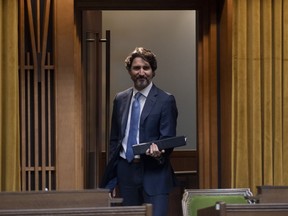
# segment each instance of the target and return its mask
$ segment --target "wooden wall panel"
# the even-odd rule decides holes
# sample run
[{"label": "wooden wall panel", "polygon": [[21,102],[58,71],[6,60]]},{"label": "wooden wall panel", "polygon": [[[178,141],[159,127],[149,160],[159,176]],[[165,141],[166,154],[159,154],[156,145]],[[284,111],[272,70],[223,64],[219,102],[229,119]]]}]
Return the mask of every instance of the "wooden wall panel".
[{"label": "wooden wall panel", "polygon": [[21,108],[20,112],[21,122],[21,188],[23,191],[40,190],[52,190],[56,188],[55,181],[55,136],[54,132],[55,120],[55,113],[54,105],[55,101],[54,88],[54,54],[51,45],[53,38],[47,34],[53,29],[53,23],[51,18],[52,8],[52,1],[48,0],[42,2],[41,5],[40,1],[22,0],[19,3],[19,54],[20,52],[19,61],[20,99]]},{"label": "wooden wall panel", "polygon": [[220,104],[220,116],[219,116],[221,124],[220,126],[221,128],[220,134],[221,138],[221,142],[220,165],[221,165],[220,176],[221,181],[220,184],[222,188],[231,188],[231,121],[232,99],[232,20],[233,0],[222,0],[219,9],[220,7],[219,40],[220,60],[219,64],[220,88],[220,95],[221,99]]},{"label": "wooden wall panel", "polygon": [[[84,183],[84,149],[83,118],[83,78],[81,62],[81,20],[77,20],[81,15],[81,10],[90,9],[135,9],[159,10],[168,9],[189,10],[193,9],[197,10],[198,18],[198,48],[197,83],[198,123],[198,139],[197,154],[199,160],[197,164],[197,174],[199,174],[199,184],[200,188],[213,188],[218,187],[218,140],[218,113],[217,70],[217,42],[217,1],[209,0],[192,0],[146,1],[142,0],[138,1],[126,0],[117,1],[67,0],[54,1],[52,14],[53,18],[54,57],[55,61],[55,127],[56,161],[57,189],[72,189],[83,188]],[[35,127],[35,133],[38,134],[37,130],[43,129],[40,124],[40,128]],[[32,53],[31,59],[36,59],[35,54]],[[36,68],[39,66],[35,64],[29,68]],[[36,36],[34,40],[39,42],[39,37]],[[39,106],[34,103],[26,106]],[[38,46],[32,44],[36,51]],[[40,107],[43,101],[39,99]],[[39,114],[35,116],[44,117]],[[29,125],[29,121],[24,121]],[[39,31],[39,27],[35,32]]]},{"label": "wooden wall panel", "polygon": [[106,143],[103,134],[105,134],[105,115],[108,110],[103,105],[103,101],[102,97],[103,93],[103,89],[102,85],[104,85],[102,78],[102,74],[103,72],[101,68],[102,58],[102,46],[100,41],[102,30],[102,15],[100,11],[92,10],[84,10],[80,16],[82,21],[80,25],[81,29],[82,40],[81,41],[83,57],[83,71],[84,89],[83,87],[84,98],[83,105],[85,110],[85,114],[83,119],[85,123],[84,133],[85,139],[84,143],[85,147],[85,188],[95,188],[99,185],[101,176],[100,175],[100,165],[102,148]]},{"label": "wooden wall panel", "polygon": [[198,41],[198,45],[197,88],[197,114],[198,118],[197,122],[198,126],[198,141],[197,145],[199,164],[199,188],[218,188],[218,109],[217,76],[217,12],[216,14],[217,5],[215,1],[207,0],[198,11],[198,20],[199,20],[197,33],[199,37]]},{"label": "wooden wall panel", "polygon": [[56,61],[55,65],[56,90],[56,134],[57,182],[57,189],[61,190],[66,189],[79,189],[83,188],[83,183],[84,179],[83,174],[83,157],[82,122],[81,123],[82,116],[81,105],[82,107],[81,96],[81,81],[81,71],[79,65],[81,60],[80,56],[81,50],[78,50],[79,44],[74,17],[74,0],[62,0],[60,1],[55,1],[54,15],[55,23],[55,53]]}]

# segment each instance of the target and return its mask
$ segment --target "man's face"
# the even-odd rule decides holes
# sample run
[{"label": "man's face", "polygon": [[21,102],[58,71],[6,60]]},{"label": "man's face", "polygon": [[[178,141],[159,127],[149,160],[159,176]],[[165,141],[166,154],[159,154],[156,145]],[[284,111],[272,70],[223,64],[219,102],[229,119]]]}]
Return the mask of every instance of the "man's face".
[{"label": "man's face", "polygon": [[149,85],[154,76],[154,73],[151,68],[150,64],[146,61],[139,57],[136,57],[133,61],[131,66],[131,70],[129,72],[130,75],[132,80],[133,80],[135,88],[139,91],[143,89]]}]

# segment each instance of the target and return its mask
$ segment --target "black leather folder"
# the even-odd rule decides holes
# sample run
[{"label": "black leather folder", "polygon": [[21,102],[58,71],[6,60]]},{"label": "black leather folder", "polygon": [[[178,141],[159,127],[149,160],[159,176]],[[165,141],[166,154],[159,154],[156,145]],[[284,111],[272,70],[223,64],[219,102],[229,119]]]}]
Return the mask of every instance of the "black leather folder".
[{"label": "black leather folder", "polygon": [[132,148],[135,156],[136,155],[145,154],[147,150],[150,146],[153,143],[157,144],[157,145],[160,151],[164,149],[177,147],[186,145],[186,139],[188,139],[184,136],[177,136],[175,137],[158,140],[133,145]]}]

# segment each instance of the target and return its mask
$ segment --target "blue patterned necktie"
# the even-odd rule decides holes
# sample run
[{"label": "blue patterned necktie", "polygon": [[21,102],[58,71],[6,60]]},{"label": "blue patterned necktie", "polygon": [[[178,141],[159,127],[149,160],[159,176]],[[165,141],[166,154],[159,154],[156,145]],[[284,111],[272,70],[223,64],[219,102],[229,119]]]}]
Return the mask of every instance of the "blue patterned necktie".
[{"label": "blue patterned necktie", "polygon": [[134,100],[132,105],[130,121],[130,128],[127,143],[126,158],[128,162],[131,162],[133,160],[134,156],[132,148],[132,144],[133,145],[137,143],[137,134],[139,121],[140,113],[140,106],[139,99],[141,95],[141,93],[139,92],[137,92],[134,97]]}]

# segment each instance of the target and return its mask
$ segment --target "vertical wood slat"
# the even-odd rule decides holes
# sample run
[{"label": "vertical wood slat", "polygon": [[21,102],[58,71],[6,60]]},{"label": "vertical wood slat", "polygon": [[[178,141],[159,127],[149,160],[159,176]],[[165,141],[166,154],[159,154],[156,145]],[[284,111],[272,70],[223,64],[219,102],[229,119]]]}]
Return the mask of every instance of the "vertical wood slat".
[{"label": "vertical wood slat", "polygon": [[33,59],[34,73],[34,155],[35,159],[34,157],[35,174],[35,190],[39,190],[39,172],[38,174],[39,159],[38,155],[39,149],[39,125],[38,98],[38,74],[36,71],[38,67],[37,55],[36,38],[33,20],[33,15],[31,3],[31,0],[27,0],[27,9],[29,25],[30,34],[31,38],[32,53]]},{"label": "vertical wood slat", "polygon": [[41,62],[41,65],[41,107],[41,135],[42,133],[41,140],[41,153],[39,151],[39,154],[41,154],[41,168],[42,172],[41,171],[42,183],[42,190],[45,190],[46,184],[46,167],[45,169],[46,163],[46,136],[47,138],[46,129],[46,104],[45,85],[45,71],[43,66]]},{"label": "vertical wood slat", "polygon": [[[45,67],[45,61],[47,50],[46,51],[47,45],[49,18],[50,4],[50,0],[46,0],[46,3],[44,9],[43,29],[43,33],[42,44],[40,52],[42,53],[41,64],[41,92],[42,96],[41,96],[42,124],[42,143],[41,141],[42,147],[42,190],[45,190],[46,186],[46,146],[48,145],[47,140],[48,137],[46,127],[48,125],[45,117],[48,112],[46,114],[46,110],[49,104],[49,99],[48,97],[46,101],[46,81],[45,83],[46,78],[45,74],[45,70],[44,65]],[[52,149],[48,148],[47,148],[49,152]],[[50,82],[47,82],[49,87]],[[40,28],[40,23],[39,25],[39,30]],[[49,114],[47,119],[49,119]],[[47,100],[47,104],[46,106],[46,102]],[[40,36],[40,31],[39,34]]]},{"label": "vertical wood slat", "polygon": [[[51,156],[52,152],[51,153],[52,148],[51,137],[52,139],[51,127],[52,129],[51,116],[51,98],[52,100],[51,91],[51,85],[48,85],[47,89],[48,93],[48,102],[47,106],[48,110],[48,120],[47,124],[48,128],[48,153],[47,166],[50,168],[52,167],[52,160]],[[51,173],[52,173],[51,169],[49,169],[48,172],[48,189],[51,189],[52,187],[52,177]],[[47,82],[50,83],[51,83],[51,70],[47,70],[47,74],[48,74],[47,78]],[[51,65],[51,57],[49,52],[47,52],[47,64],[50,65]]]},{"label": "vertical wood slat", "polygon": [[[19,25],[20,53],[20,60],[19,58],[20,68],[19,67],[20,73],[19,75],[20,79],[20,90],[21,100],[20,104],[21,108],[20,108],[22,115],[20,115],[21,123],[21,151],[21,171],[22,169],[21,176],[21,180],[22,190],[26,191],[26,174],[25,170],[26,162],[26,153],[25,155],[26,149],[26,135],[27,131],[25,126],[26,120],[26,116],[22,114],[25,113],[25,72],[24,68],[25,62],[25,51],[24,40],[25,42],[24,32],[25,30],[24,19],[20,19]],[[22,1],[19,1],[19,5],[20,11],[19,16],[23,18],[25,16],[24,9],[24,0],[20,0]]]},{"label": "vertical wood slat", "polygon": [[[32,159],[31,157],[32,147],[31,149],[32,141],[31,137],[32,133],[31,116],[31,98],[30,89],[32,88],[31,85],[30,79],[31,75],[31,70],[29,69],[28,68],[26,77],[27,81],[26,89],[27,95],[27,99],[26,97],[27,103],[27,111],[26,109],[27,117],[27,138],[28,136],[27,143],[27,162],[26,166],[28,167],[28,190],[30,191],[32,190],[31,186],[31,178],[32,180],[31,173],[31,169],[32,165],[31,163]],[[28,52],[26,56],[27,56],[27,65],[30,66],[30,53]]]},{"label": "vertical wood slat", "polygon": [[40,21],[41,19],[40,14],[40,1],[42,0],[36,0],[36,15],[37,19],[35,20],[36,22],[37,29],[36,27],[37,33],[36,35],[37,41],[36,45],[37,44],[36,48],[37,46],[37,53],[40,53],[41,52],[40,47],[41,49],[40,43],[41,45],[41,41],[40,39],[41,35],[40,35],[41,33],[40,28],[41,30]]},{"label": "vertical wood slat", "polygon": [[[46,136],[47,138],[46,129],[46,117],[45,119],[46,113],[46,83],[45,81],[46,79],[44,67],[45,60],[45,56],[46,50],[40,49],[41,47],[45,47],[46,49],[46,42],[48,42],[43,39],[47,37],[47,30],[45,27],[47,26],[48,29],[48,23],[46,26],[45,23],[47,23],[46,17],[44,14],[44,21],[43,19],[44,24],[42,46],[40,47],[40,30],[38,36],[39,40],[39,46],[38,53],[42,53],[40,65],[41,65],[41,98],[41,125],[42,133],[41,140],[41,150],[42,157],[41,155],[42,162],[41,160],[42,170],[42,190],[45,190],[46,186],[46,168],[45,170],[46,162]],[[38,23],[38,28],[40,29],[40,23]],[[40,7],[39,10],[38,14],[40,14]],[[48,15],[49,17],[49,13],[45,13]],[[47,7],[45,7],[44,12],[46,8],[47,10]]]}]

